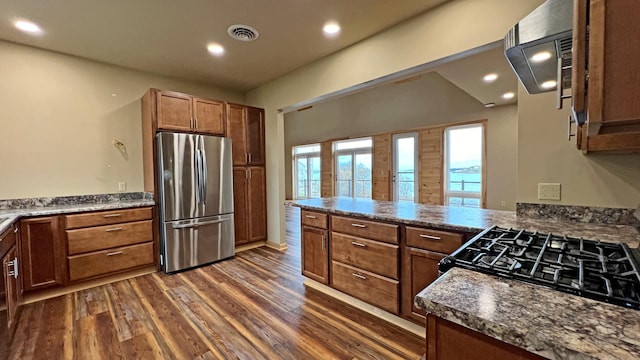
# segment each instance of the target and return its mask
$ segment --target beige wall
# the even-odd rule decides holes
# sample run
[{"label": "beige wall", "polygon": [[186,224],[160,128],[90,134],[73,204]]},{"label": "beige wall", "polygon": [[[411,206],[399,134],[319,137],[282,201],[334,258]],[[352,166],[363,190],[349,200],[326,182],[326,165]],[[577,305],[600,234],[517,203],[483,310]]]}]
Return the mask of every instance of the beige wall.
[{"label": "beige wall", "polygon": [[[567,142],[567,120],[570,113],[569,109],[555,110],[555,93],[528,95],[520,85],[519,94],[518,119],[518,177],[517,198],[519,202],[546,203],[606,207],[636,208],[640,202],[640,154],[621,155],[617,154],[590,154],[585,156],[575,148],[575,139]],[[561,201],[546,201],[537,199],[537,184],[542,182],[551,183],[561,183]]]},{"label": "beige wall", "polygon": [[285,194],[284,115],[277,110],[312,99],[343,90],[399,71],[418,66],[502,39],[510,27],[544,1],[542,0],[455,0],[444,4],[431,11],[407,21],[350,47],[286,75],[247,93],[247,100],[249,104],[266,108],[266,130],[268,214],[269,241],[275,243],[285,243],[284,206]]},{"label": "beige wall", "polygon": [[[153,87],[244,103],[244,94],[205,85],[171,79],[7,42],[0,41],[0,163],[3,169],[0,179],[0,199],[46,196],[74,195],[118,192],[118,181],[127,182],[127,191],[143,191],[140,98],[148,88]],[[127,153],[124,157],[111,143],[114,138],[126,144]]]},{"label": "beige wall", "polygon": [[[284,132],[285,142],[285,165],[286,199],[292,198],[292,173],[291,146],[305,144],[336,138],[365,136],[378,133],[410,129],[432,125],[484,119],[488,119],[487,131],[488,145],[487,143],[488,174],[500,173],[502,176],[492,176],[487,185],[487,207],[495,209],[515,209],[516,180],[517,128],[517,109],[515,105],[487,109],[479,102],[435,72],[422,75],[418,80],[396,84],[390,84],[315,105],[310,109],[299,112],[295,111],[285,114]],[[501,207],[501,201],[505,201],[507,206]]]}]

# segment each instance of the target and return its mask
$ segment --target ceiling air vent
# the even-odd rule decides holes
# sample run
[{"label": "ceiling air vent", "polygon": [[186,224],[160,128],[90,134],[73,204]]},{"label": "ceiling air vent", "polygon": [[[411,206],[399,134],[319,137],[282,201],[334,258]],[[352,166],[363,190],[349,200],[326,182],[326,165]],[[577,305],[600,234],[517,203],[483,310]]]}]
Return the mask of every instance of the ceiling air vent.
[{"label": "ceiling air vent", "polygon": [[260,36],[257,30],[251,26],[245,25],[236,24],[229,27],[228,30],[228,34],[233,38],[240,41],[253,41],[255,40]]}]

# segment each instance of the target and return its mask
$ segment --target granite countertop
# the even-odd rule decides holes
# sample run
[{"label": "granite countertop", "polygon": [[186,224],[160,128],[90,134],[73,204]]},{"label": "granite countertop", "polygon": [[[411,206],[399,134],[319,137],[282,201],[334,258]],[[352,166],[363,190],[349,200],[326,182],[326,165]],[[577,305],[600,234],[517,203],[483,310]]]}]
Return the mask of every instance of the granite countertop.
[{"label": "granite countertop", "polygon": [[[609,304],[514,280],[492,276],[460,268],[452,268],[415,297],[416,306],[434,315],[551,359],[640,359],[640,311]],[[515,212],[468,208],[343,198],[323,198],[317,199],[288,201],[286,205],[356,217],[467,232],[478,232],[495,225],[506,228],[522,229],[610,242],[623,242],[635,249],[640,242],[640,236],[635,226],[623,225],[607,225],[532,218],[525,216],[517,216]]]},{"label": "granite countertop", "polygon": [[459,268],[452,268],[416,296],[415,300],[416,306],[434,315],[551,359],[640,359],[640,311],[568,294],[518,281],[501,278]]},{"label": "granite countertop", "polygon": [[485,209],[419,204],[407,202],[378,201],[337,197],[287,201],[285,204],[311,210],[327,211],[342,215],[363,217],[375,220],[388,221],[455,231],[470,232],[478,232],[495,225],[505,228],[510,228],[528,230],[609,242],[622,242],[635,249],[640,243],[640,235],[635,227],[626,225],[609,225],[571,222],[548,219],[537,219],[519,216],[514,211],[489,210]]},{"label": "granite countertop", "polygon": [[125,193],[123,194],[109,194],[40,198],[19,199],[7,200],[0,200],[0,233],[6,230],[15,222],[24,217],[42,216],[66,214],[81,212],[98,211],[137,207],[150,206],[154,205],[153,195],[148,193]]}]

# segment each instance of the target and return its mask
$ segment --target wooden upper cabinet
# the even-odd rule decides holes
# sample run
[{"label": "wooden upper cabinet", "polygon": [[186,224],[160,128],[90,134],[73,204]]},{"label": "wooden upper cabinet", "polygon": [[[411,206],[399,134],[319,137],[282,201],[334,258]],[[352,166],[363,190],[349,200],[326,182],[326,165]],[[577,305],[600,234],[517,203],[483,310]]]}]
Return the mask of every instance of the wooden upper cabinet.
[{"label": "wooden upper cabinet", "polygon": [[233,165],[264,165],[265,160],[264,139],[264,110],[262,109],[229,103],[227,107],[227,136],[232,139]]},{"label": "wooden upper cabinet", "polygon": [[157,125],[158,129],[181,131],[195,132],[214,135],[224,135],[224,102],[195,97],[186,94],[170,91],[157,91]]},{"label": "wooden upper cabinet", "polygon": [[585,152],[600,151],[640,151],[640,102],[635,98],[640,89],[640,63],[637,59],[640,55],[640,47],[633,45],[629,40],[640,38],[640,7],[635,0],[606,1],[602,0],[576,0],[574,4],[574,18],[572,88],[574,113],[586,122],[579,131],[578,147]]},{"label": "wooden upper cabinet", "polygon": [[190,131],[192,126],[192,106],[191,97],[187,95],[175,92],[166,91],[158,92],[157,99],[158,128],[170,130]]},{"label": "wooden upper cabinet", "polygon": [[265,162],[265,148],[264,139],[265,135],[264,124],[264,110],[262,109],[251,107],[247,107],[247,140],[248,162],[249,165],[263,165]]},{"label": "wooden upper cabinet", "polygon": [[232,153],[233,165],[246,165],[247,161],[246,134],[246,127],[245,123],[246,113],[246,107],[244,106],[231,103],[227,105],[227,137],[231,138],[232,142]]},{"label": "wooden upper cabinet", "polygon": [[224,133],[224,105],[222,102],[209,100],[200,98],[193,98],[194,115],[195,131],[200,132],[223,135]]}]

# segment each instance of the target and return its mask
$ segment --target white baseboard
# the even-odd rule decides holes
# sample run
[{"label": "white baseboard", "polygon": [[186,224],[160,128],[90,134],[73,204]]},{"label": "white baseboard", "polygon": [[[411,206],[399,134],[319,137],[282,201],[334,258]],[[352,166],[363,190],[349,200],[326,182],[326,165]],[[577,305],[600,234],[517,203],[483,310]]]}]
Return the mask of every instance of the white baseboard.
[{"label": "white baseboard", "polygon": [[288,245],[287,243],[281,244],[283,243],[276,243],[268,241],[267,240],[266,245],[267,247],[280,251],[284,251],[288,249]]}]

